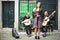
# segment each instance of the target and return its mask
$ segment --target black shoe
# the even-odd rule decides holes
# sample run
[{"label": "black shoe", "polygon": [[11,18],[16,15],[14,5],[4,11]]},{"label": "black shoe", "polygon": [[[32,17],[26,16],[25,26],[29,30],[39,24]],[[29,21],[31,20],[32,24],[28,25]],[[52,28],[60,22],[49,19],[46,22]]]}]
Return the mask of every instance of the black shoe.
[{"label": "black shoe", "polygon": [[44,34],[43,37],[46,37],[46,34]]},{"label": "black shoe", "polygon": [[38,38],[39,39],[40,39],[39,35]]},{"label": "black shoe", "polygon": [[31,34],[28,36],[31,37]]},{"label": "black shoe", "polygon": [[35,39],[37,39],[37,36],[35,36]]}]

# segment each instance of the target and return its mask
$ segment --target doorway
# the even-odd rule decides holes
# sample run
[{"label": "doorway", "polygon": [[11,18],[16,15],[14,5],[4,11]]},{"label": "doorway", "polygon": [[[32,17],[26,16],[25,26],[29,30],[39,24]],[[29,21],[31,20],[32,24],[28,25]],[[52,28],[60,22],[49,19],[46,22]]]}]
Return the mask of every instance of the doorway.
[{"label": "doorway", "polygon": [[58,0],[36,0],[36,2],[41,2],[42,3],[42,7],[45,12],[45,10],[48,11],[49,15],[55,10],[57,12],[53,15],[56,15],[54,16],[55,18],[54,22],[50,21],[55,25],[53,25],[53,29],[57,30],[58,28]]},{"label": "doorway", "polygon": [[3,28],[8,28],[6,27],[10,28],[13,28],[14,26],[14,1],[3,1],[2,4],[2,16],[3,24]]}]

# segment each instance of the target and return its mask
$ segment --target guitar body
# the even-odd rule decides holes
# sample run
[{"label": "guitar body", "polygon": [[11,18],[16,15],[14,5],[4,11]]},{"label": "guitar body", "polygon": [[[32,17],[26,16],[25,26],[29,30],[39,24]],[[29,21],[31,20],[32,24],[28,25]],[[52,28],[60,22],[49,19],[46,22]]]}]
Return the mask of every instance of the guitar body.
[{"label": "guitar body", "polygon": [[44,19],[42,25],[45,26],[46,26],[50,19],[48,17],[44,17],[46,18]]},{"label": "guitar body", "polygon": [[24,23],[26,26],[31,24],[31,20],[29,19],[24,20],[22,23]]}]

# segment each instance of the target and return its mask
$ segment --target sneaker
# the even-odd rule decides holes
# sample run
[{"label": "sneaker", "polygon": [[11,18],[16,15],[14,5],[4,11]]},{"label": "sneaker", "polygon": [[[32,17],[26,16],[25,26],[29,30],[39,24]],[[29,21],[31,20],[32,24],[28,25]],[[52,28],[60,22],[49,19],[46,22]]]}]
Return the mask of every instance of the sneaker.
[{"label": "sneaker", "polygon": [[31,37],[31,34],[28,36]]},{"label": "sneaker", "polygon": [[44,34],[43,37],[46,37],[46,34]]}]

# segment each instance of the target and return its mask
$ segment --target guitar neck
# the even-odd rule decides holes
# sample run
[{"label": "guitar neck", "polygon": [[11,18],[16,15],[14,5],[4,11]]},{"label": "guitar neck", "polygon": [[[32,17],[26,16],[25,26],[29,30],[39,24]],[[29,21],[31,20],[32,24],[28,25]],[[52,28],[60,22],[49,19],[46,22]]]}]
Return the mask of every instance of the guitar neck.
[{"label": "guitar neck", "polygon": [[52,14],[47,17],[49,18],[55,13],[52,13]]},{"label": "guitar neck", "polygon": [[49,15],[48,18],[49,18],[53,15]]},{"label": "guitar neck", "polygon": [[49,16],[48,18],[49,18],[57,11],[53,11]]}]

